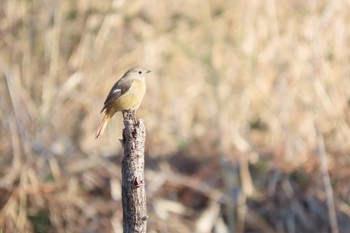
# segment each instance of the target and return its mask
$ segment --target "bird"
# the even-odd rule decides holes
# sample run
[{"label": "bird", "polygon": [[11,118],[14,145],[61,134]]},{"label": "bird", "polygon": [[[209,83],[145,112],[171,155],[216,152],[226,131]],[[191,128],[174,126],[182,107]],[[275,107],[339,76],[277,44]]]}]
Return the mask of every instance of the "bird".
[{"label": "bird", "polygon": [[116,112],[121,111],[123,112],[127,110],[137,110],[141,103],[146,91],[146,86],[145,77],[151,72],[150,70],[138,67],[134,67],[130,69],[114,84],[105,100],[101,113],[105,110],[105,114],[99,127],[96,133],[96,139],[100,137],[103,133],[109,121],[113,116]]}]

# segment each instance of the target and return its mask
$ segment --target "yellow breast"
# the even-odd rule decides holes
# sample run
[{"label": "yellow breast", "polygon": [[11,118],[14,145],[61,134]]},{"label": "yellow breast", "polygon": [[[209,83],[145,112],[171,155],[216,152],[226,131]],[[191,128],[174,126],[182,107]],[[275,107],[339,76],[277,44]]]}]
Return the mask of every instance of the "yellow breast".
[{"label": "yellow breast", "polygon": [[137,109],[140,105],[144,96],[146,89],[145,81],[143,80],[135,80],[129,90],[121,96],[112,104],[112,108],[110,112],[113,112],[113,114],[118,111],[129,110],[133,110]]}]

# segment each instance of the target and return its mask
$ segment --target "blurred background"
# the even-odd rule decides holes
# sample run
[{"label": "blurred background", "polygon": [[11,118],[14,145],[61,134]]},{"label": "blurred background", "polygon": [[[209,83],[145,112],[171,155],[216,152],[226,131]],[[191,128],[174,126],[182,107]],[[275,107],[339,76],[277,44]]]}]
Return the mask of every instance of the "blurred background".
[{"label": "blurred background", "polygon": [[147,93],[137,115],[145,121],[147,131],[146,146],[146,190],[148,198],[148,232],[244,233],[350,232],[350,142],[350,70],[349,61],[350,29],[350,1],[282,0],[247,1],[159,0],[86,0],[82,1],[60,0],[0,0],[0,228],[5,232],[51,233],[72,232],[122,232],[121,179],[120,175],[122,118],[120,113],[116,115],[101,138],[95,141],[95,133],[103,116],[100,112],[105,98],[113,84],[131,67],[140,66],[153,70],[147,80]]}]

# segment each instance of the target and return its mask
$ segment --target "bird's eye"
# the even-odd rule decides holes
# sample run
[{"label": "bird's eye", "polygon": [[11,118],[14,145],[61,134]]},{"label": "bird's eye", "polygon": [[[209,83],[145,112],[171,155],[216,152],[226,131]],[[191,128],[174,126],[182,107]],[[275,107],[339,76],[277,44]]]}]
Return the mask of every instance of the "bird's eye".
[{"label": "bird's eye", "polygon": [[137,72],[140,74],[142,74],[142,71]]}]

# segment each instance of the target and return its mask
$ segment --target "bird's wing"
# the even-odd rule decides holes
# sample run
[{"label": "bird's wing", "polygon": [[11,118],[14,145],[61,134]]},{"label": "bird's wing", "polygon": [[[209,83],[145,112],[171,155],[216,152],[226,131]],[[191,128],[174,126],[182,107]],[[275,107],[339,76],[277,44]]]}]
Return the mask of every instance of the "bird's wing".
[{"label": "bird's wing", "polygon": [[132,85],[132,84],[134,80],[129,80],[121,79],[117,82],[116,82],[110,91],[104,103],[104,107],[102,108],[101,113],[108,107],[108,105],[114,101],[128,91]]}]

